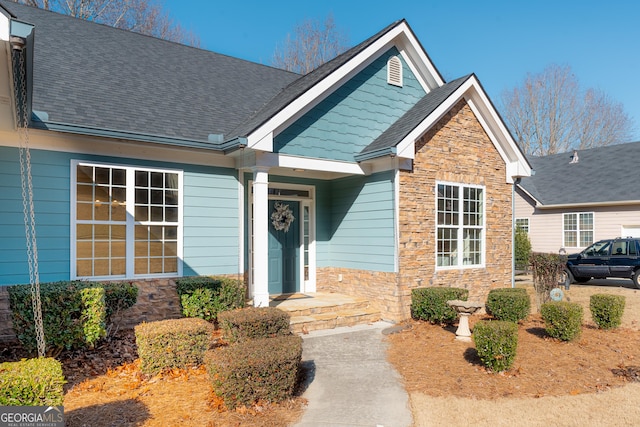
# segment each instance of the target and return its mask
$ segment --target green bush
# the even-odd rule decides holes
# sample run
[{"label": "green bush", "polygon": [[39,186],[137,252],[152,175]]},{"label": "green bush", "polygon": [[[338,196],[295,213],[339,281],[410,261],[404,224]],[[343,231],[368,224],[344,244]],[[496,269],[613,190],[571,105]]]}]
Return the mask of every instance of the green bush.
[{"label": "green bush", "polygon": [[576,338],[580,335],[583,315],[583,308],[577,303],[573,303],[565,301],[552,301],[542,305],[541,310],[541,315],[544,321],[547,334],[552,337],[565,341],[570,341]]},{"label": "green bush", "polygon": [[302,353],[302,338],[295,335],[243,341],[226,347],[208,351],[205,357],[207,370],[215,393],[224,400],[226,406],[230,409],[243,405],[251,405],[261,400],[272,402],[282,401],[292,396],[299,376],[299,371]]},{"label": "green bush", "polygon": [[[71,281],[40,283],[40,294],[47,354],[56,355],[65,349],[92,347],[107,334],[106,326],[114,314],[136,303],[138,289],[130,283],[115,282],[106,284],[94,282]],[[36,352],[37,346],[33,315],[31,285],[8,286],[9,299],[14,330],[18,338],[27,351]]]},{"label": "green bush", "polygon": [[454,322],[457,318],[457,312],[446,303],[450,300],[467,300],[468,296],[468,289],[448,287],[429,287],[427,288],[417,288],[412,290],[411,309],[411,314],[414,319],[428,321],[435,324],[449,324]]},{"label": "green bush", "polygon": [[176,281],[176,288],[181,305],[182,314],[186,317],[198,317],[210,321],[215,321],[219,312],[245,307],[245,285],[239,280],[222,277],[218,278],[210,277],[187,277]]},{"label": "green bush", "polygon": [[200,365],[203,363],[205,353],[209,348],[212,342],[213,325],[202,319],[194,318],[181,318],[139,324],[134,328],[138,353],[141,361],[140,370],[146,374],[156,374],[171,368],[183,368]]},{"label": "green bush", "polygon": [[478,355],[484,365],[495,372],[500,372],[508,369],[512,366],[515,359],[518,341],[518,329],[517,324],[509,321],[480,321],[476,323],[473,332],[473,337]]},{"label": "green bush", "polygon": [[286,335],[290,335],[290,315],[282,310],[272,307],[257,308],[255,307],[247,307],[247,308],[219,313],[218,320],[224,336],[231,343],[260,338],[266,338]]},{"label": "green bush", "polygon": [[[106,336],[104,290],[100,284],[77,281],[73,282],[62,282],[44,283],[40,285],[40,294],[46,350],[48,354],[56,355],[65,349],[92,347],[102,337]],[[30,285],[8,286],[9,299],[14,330],[18,338],[26,350],[33,353],[37,350],[37,343]],[[92,291],[86,289],[97,289]]]},{"label": "green bush", "polygon": [[530,314],[531,306],[531,302],[529,296],[524,288],[500,288],[493,289],[489,292],[486,303],[486,307],[487,313],[491,315],[498,320],[510,321],[516,323],[526,318]]},{"label": "green bush", "polygon": [[515,268],[519,270],[527,270],[529,266],[529,260],[531,252],[531,244],[528,233],[520,227],[516,227],[514,238],[514,254]]},{"label": "green bush", "polygon": [[18,362],[6,362],[0,364],[0,406],[62,406],[64,397],[63,386],[65,382],[60,362],[52,358],[36,358],[34,359],[24,359]]},{"label": "green bush", "polygon": [[594,321],[600,329],[611,329],[619,327],[622,322],[622,316],[624,312],[626,298],[620,295],[600,294],[595,294],[590,296],[590,309],[593,321]]}]

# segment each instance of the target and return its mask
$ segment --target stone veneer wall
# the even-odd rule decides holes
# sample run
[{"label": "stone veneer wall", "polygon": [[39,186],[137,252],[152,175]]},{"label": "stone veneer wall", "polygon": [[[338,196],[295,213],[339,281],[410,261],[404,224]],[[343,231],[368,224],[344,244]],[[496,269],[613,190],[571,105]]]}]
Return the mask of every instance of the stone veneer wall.
[{"label": "stone veneer wall", "polygon": [[[331,267],[317,268],[317,280],[316,291],[321,292],[334,292],[368,299],[372,307],[380,311],[382,318],[389,321],[402,321],[402,302],[397,292],[397,273],[381,272]],[[339,279],[342,274],[342,280]]]},{"label": "stone veneer wall", "polygon": [[[400,172],[399,265],[400,273],[398,294],[410,301],[411,290],[418,287],[439,286],[449,286],[466,288],[470,291],[469,300],[484,303],[489,290],[496,287],[511,287],[512,231],[512,185],[506,182],[506,167],[504,162],[465,101],[459,101],[436,125],[417,141],[413,170]],[[485,186],[485,267],[450,270],[436,270],[436,213],[435,186],[437,181]],[[409,305],[403,306],[405,318],[410,316]]]}]

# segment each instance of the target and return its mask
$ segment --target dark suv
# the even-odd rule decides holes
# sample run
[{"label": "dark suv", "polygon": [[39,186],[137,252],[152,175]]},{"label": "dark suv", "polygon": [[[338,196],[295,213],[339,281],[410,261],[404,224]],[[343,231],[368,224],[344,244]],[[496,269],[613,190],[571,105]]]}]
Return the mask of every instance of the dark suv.
[{"label": "dark suv", "polygon": [[632,238],[628,237],[604,240],[598,241],[579,253],[569,255],[566,264],[565,286],[567,289],[572,282],[584,283],[593,278],[628,278],[632,279],[636,287],[640,289],[640,238]]}]

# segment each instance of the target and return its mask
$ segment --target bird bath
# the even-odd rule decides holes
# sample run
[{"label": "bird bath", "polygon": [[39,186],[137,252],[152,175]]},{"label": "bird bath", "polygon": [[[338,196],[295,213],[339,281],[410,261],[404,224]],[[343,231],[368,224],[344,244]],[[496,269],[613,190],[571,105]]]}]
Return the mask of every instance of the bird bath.
[{"label": "bird bath", "polygon": [[459,300],[450,300],[446,303],[453,308],[459,314],[459,324],[456,333],[456,340],[471,342],[471,333],[469,326],[468,318],[482,307],[482,304]]}]

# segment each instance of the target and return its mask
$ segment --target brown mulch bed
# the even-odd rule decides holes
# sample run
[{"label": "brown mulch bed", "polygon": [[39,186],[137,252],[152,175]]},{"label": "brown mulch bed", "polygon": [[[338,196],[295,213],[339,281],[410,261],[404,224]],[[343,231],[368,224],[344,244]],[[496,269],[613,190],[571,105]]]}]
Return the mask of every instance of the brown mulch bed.
[{"label": "brown mulch bed", "polygon": [[[598,329],[593,325],[585,324],[579,338],[571,342],[561,342],[546,335],[542,318],[534,314],[519,325],[519,332],[517,353],[513,367],[504,373],[490,373],[482,364],[472,342],[468,343],[455,340],[455,327],[445,327],[412,320],[403,332],[389,336],[389,359],[404,378],[405,386],[408,392],[419,392],[433,396],[452,396],[481,399],[534,397],[572,395],[597,392],[620,386],[634,380],[640,360],[637,354],[640,347],[640,331],[624,328],[607,331]],[[472,316],[470,322],[472,327],[483,316]]]},{"label": "brown mulch bed", "polygon": [[[67,382],[65,386],[64,407],[66,425],[70,427],[79,426],[101,427],[112,426],[241,426],[248,425],[270,427],[290,425],[300,417],[306,402],[300,395],[302,390],[296,393],[297,397],[278,404],[263,403],[230,411],[225,408],[220,398],[213,393],[204,367],[181,370],[176,369],[156,376],[145,375],[140,372],[134,330],[125,330],[106,340],[93,350],[85,351],[65,351],[56,358],[61,361]],[[0,348],[0,361],[18,360],[29,355],[22,350],[18,343],[5,343]],[[213,339],[219,342],[219,335]]]}]

